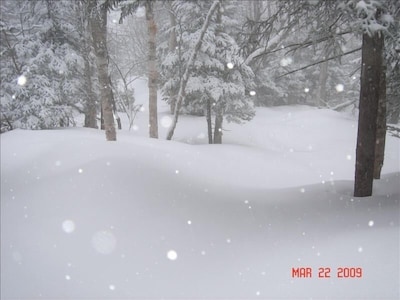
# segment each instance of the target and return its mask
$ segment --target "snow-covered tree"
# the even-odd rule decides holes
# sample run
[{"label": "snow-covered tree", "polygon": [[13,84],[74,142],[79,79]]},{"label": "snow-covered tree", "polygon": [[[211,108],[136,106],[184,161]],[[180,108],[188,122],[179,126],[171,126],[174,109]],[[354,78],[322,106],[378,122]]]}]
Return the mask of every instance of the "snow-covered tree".
[{"label": "snow-covered tree", "polygon": [[19,0],[15,1],[1,1],[2,18],[0,23],[1,29],[1,54],[0,59],[1,71],[1,110],[2,128],[4,124],[9,128],[24,128],[39,129],[66,126],[72,121],[73,108],[79,100],[79,79],[76,75],[82,69],[82,60],[76,48],[78,37],[74,29],[76,24],[72,12],[76,3],[69,1],[46,1],[42,0],[24,1]]},{"label": "snow-covered tree", "polygon": [[[384,34],[391,31],[394,21],[393,17],[388,7],[384,1],[376,0],[365,1],[363,0],[347,0],[342,5],[343,10],[348,13],[351,17],[353,27],[362,31],[362,51],[361,82],[357,141],[354,195],[359,197],[372,196],[373,177],[379,177],[379,174],[374,173],[376,170],[375,166],[382,163],[383,159],[376,155],[376,143],[385,141],[378,134],[378,128],[380,124],[379,120],[385,120],[385,116],[380,116],[384,111],[380,107],[385,99],[386,86],[381,86],[386,83],[383,60],[384,38]],[[386,126],[382,126],[384,130],[379,131],[381,135],[385,133]]]},{"label": "snow-covered tree", "polygon": [[[185,90],[185,100],[182,106],[186,112],[208,116],[209,142],[222,143],[222,125],[224,116],[228,122],[249,121],[254,115],[253,104],[249,92],[253,85],[253,79],[254,75],[250,67],[246,65],[239,53],[239,47],[228,28],[233,28],[236,24],[232,16],[233,6],[227,3],[219,8],[215,14],[211,17],[209,25],[205,32],[203,40],[195,61],[190,68],[190,75]],[[181,83],[183,75],[183,68],[188,64],[192,51],[199,36],[208,10],[213,2],[209,1],[195,1],[191,2],[181,1],[174,1],[171,6],[175,16],[177,25],[171,30],[175,30],[177,37],[177,47],[168,52],[162,63],[163,86],[162,90],[164,99],[170,102],[174,100]],[[211,114],[215,115],[214,134],[212,139],[210,130]]]}]

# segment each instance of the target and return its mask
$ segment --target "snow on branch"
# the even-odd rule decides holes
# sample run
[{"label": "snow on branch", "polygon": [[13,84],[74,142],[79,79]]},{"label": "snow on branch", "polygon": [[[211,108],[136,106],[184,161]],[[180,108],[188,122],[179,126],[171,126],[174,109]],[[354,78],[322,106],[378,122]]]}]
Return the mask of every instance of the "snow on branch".
[{"label": "snow on branch", "polygon": [[193,49],[190,57],[185,69],[182,80],[180,86],[178,95],[174,111],[174,115],[173,122],[168,132],[167,140],[171,140],[178,121],[179,112],[184,98],[185,90],[187,83],[189,78],[190,68],[194,63],[196,59],[199,50],[200,50],[203,40],[205,34],[209,26],[211,18],[214,13],[220,4],[220,0],[215,0],[210,8],[200,32],[200,35]]},{"label": "snow on branch", "polygon": [[393,18],[390,14],[386,12],[385,6],[383,0],[348,0],[345,4],[341,4],[339,7],[355,14],[356,19],[354,23],[357,27],[359,27],[362,31],[370,36],[372,36],[376,33],[387,31],[394,22]]}]

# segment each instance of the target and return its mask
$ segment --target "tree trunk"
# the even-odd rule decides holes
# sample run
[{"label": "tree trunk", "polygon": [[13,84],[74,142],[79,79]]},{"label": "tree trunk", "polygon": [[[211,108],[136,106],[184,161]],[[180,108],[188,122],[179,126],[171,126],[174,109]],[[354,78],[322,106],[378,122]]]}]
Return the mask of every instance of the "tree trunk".
[{"label": "tree trunk", "polygon": [[157,29],[154,17],[153,7],[153,3],[147,0],[146,5],[146,16],[148,31],[148,44],[149,50],[148,59],[148,77],[149,99],[149,134],[151,138],[158,138],[158,130],[157,107],[157,78],[158,76],[156,63],[156,35]]},{"label": "tree trunk", "polygon": [[[170,31],[168,43],[168,47],[170,52],[175,52],[176,50],[177,45],[177,41],[176,28],[175,30],[176,24],[176,20],[175,15],[172,9],[172,2],[167,0],[166,4],[169,11],[170,27]],[[175,105],[177,97],[176,92],[172,89],[170,96],[169,102],[170,108],[171,113],[173,114],[175,109]]]},{"label": "tree trunk", "polygon": [[209,144],[213,144],[212,128],[212,124],[211,107],[211,99],[209,98],[207,98],[206,107],[206,116],[208,132],[208,138]]},{"label": "tree trunk", "polygon": [[215,119],[214,137],[214,144],[222,144],[222,130],[223,118],[223,114],[217,111]]},{"label": "tree trunk", "polygon": [[167,1],[167,4],[166,2],[169,11],[170,27],[169,41],[168,43],[169,51],[172,52],[176,50],[177,44],[177,37],[175,28],[176,26],[176,20],[174,12],[172,10],[172,3],[171,1]]},{"label": "tree trunk", "polygon": [[85,114],[84,127],[93,128],[98,128],[97,123],[97,113],[96,96],[93,89],[91,68],[89,59],[89,55],[84,55],[84,62],[85,90],[86,97],[85,110]]},{"label": "tree trunk", "polygon": [[317,100],[317,104],[318,108],[320,108],[322,103],[326,103],[326,86],[328,75],[328,61],[324,61],[320,66],[319,86],[319,96]]},{"label": "tree trunk", "polygon": [[107,10],[99,5],[98,6],[97,0],[91,0],[89,5],[91,6],[89,21],[90,21],[94,48],[96,56],[96,63],[98,72],[98,76],[100,88],[100,94],[103,117],[104,117],[104,129],[105,127],[106,140],[111,141],[116,141],[116,132],[112,107],[112,91],[109,84],[108,71],[108,62],[107,39]]},{"label": "tree trunk", "polygon": [[373,184],[375,154],[377,121],[378,111],[378,106],[380,94],[380,80],[382,69],[383,34],[376,33],[371,37],[364,32],[362,44],[362,61],[361,84],[359,110],[358,133],[357,137],[356,158],[355,181],[354,196],[359,197],[371,196]]},{"label": "tree trunk", "polygon": [[84,127],[93,128],[98,128],[97,121],[97,96],[94,91],[93,82],[92,80],[93,76],[93,63],[90,57],[90,55],[93,43],[91,36],[90,22],[88,23],[87,21],[93,9],[87,1],[84,5],[84,9],[83,12],[78,4],[76,7],[76,14],[80,15],[79,32],[82,32],[81,45],[81,50],[82,56],[84,63],[84,79],[85,83],[83,87],[85,96],[84,110],[85,118],[84,123]]},{"label": "tree trunk", "polygon": [[381,170],[383,166],[384,160],[385,147],[386,133],[386,77],[386,66],[383,66],[382,69],[380,81],[380,94],[378,107],[377,128],[377,133],[375,149],[374,177],[376,179],[380,179],[381,174]]}]

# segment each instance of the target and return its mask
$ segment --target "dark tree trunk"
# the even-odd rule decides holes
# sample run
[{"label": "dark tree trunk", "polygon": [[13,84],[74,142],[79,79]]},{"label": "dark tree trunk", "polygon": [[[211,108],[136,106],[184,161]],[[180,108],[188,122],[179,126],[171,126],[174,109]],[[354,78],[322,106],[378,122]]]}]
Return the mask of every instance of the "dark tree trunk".
[{"label": "dark tree trunk", "polygon": [[158,138],[158,129],[157,106],[157,78],[158,76],[156,62],[156,35],[157,29],[156,24],[154,19],[153,4],[151,1],[146,1],[146,16],[148,31],[148,45],[149,49],[148,58],[148,77],[149,99],[149,134],[151,138]]},{"label": "dark tree trunk", "polygon": [[102,105],[100,105],[100,128],[101,130],[105,130],[104,117],[103,112]]},{"label": "dark tree trunk", "polygon": [[361,84],[359,110],[358,133],[357,137],[356,158],[355,179],[354,196],[359,197],[371,196],[372,192],[374,172],[375,150],[377,132],[376,134],[377,126],[378,106],[380,94],[380,80],[382,69],[383,33],[375,33],[372,37],[367,34],[363,34],[362,49],[362,61]]},{"label": "dark tree trunk", "polygon": [[374,177],[376,179],[380,179],[381,174],[381,170],[383,166],[384,160],[385,147],[386,133],[386,68],[384,65],[382,69],[380,81],[380,94],[378,106],[377,129],[377,135],[375,149]]},{"label": "dark tree trunk", "polygon": [[208,132],[208,140],[209,144],[213,144],[212,126],[211,106],[211,99],[209,98],[207,98],[206,107],[206,116]]},{"label": "dark tree trunk", "polygon": [[219,112],[217,112],[215,118],[214,138],[214,144],[222,144],[222,132],[223,116],[224,115]]}]

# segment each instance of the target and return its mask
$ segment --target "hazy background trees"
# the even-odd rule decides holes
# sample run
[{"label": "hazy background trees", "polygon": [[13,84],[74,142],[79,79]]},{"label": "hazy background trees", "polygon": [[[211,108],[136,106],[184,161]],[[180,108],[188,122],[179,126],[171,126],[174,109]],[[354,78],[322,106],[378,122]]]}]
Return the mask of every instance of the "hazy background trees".
[{"label": "hazy background trees", "polygon": [[[361,31],[357,29],[362,16],[343,9],[371,2],[354,0],[332,1],[305,0],[299,1],[241,1],[221,1],[221,9],[214,15],[194,66],[191,70],[181,113],[207,116],[205,124],[210,129],[220,128],[219,120],[245,121],[251,119],[253,106],[305,104],[314,106],[356,111],[359,101],[361,61]],[[75,125],[74,118],[79,114],[85,114],[84,126],[97,128],[100,118],[100,87],[98,79],[98,70],[89,21],[90,14],[85,7],[94,0],[61,1],[45,0],[3,0],[1,4],[1,57],[1,131],[17,128],[41,129]],[[188,57],[212,1],[148,1],[98,0],[96,5],[108,8],[107,36],[108,72],[114,96],[113,110],[126,113],[132,122],[136,108],[132,83],[139,77],[157,76],[150,81],[152,90],[159,89],[173,112],[179,86]],[[384,61],[387,67],[387,115],[389,123],[397,123],[399,118],[399,78],[399,5],[397,1],[373,1],[384,4],[391,16],[390,31],[385,33]],[[151,56],[153,64],[149,64],[149,14],[146,18],[150,3],[156,31],[153,40],[158,54]],[[157,108],[153,104],[153,124]],[[206,83],[215,87],[204,89]],[[229,62],[233,64],[232,70],[227,66]],[[222,95],[214,92],[222,89]],[[222,114],[224,118],[216,118]]]}]

